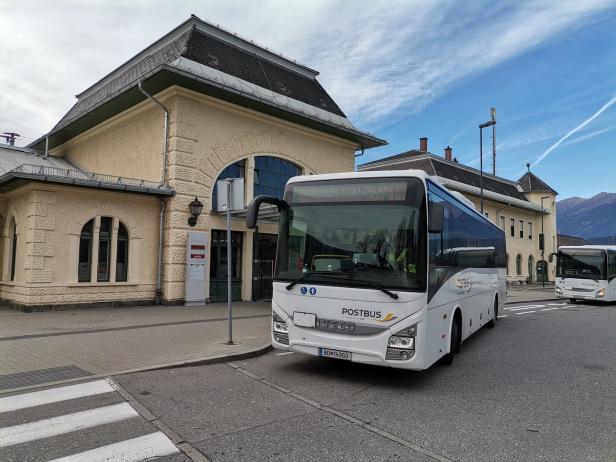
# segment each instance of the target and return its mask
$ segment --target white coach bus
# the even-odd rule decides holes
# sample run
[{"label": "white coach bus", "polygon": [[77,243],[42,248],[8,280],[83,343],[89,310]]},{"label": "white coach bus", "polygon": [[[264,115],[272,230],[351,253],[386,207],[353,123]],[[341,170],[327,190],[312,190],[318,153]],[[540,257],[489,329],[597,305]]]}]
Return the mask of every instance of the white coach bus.
[{"label": "white coach bus", "polygon": [[493,327],[505,300],[505,237],[502,231],[469,206],[470,202],[457,197],[421,171],[408,170],[315,175],[291,178],[285,187],[284,200],[265,196],[257,196],[248,207],[247,228],[255,228],[260,205],[265,202],[276,205],[280,212],[279,233],[272,302],[273,313],[272,342],[275,348],[319,356],[343,359],[363,363],[418,370],[426,369],[440,359],[450,364],[463,341],[483,326]]},{"label": "white coach bus", "polygon": [[600,245],[587,245],[583,246],[560,246],[557,255],[557,267],[555,287],[555,293],[558,298],[567,298],[574,302],[578,300],[593,300],[609,302],[616,302],[616,246]]}]

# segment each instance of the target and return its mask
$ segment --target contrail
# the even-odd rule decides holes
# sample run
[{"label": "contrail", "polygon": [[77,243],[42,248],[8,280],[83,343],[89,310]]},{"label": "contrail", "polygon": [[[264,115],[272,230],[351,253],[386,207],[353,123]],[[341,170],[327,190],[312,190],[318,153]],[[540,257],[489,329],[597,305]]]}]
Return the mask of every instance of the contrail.
[{"label": "contrail", "polygon": [[[552,145],[532,163],[532,167],[533,166],[537,165],[555,149],[559,146],[567,139],[574,134],[583,128],[616,103],[616,97],[613,97],[597,111],[591,116],[579,125],[570,131],[562,137]],[[524,173],[523,169],[520,173]]]}]

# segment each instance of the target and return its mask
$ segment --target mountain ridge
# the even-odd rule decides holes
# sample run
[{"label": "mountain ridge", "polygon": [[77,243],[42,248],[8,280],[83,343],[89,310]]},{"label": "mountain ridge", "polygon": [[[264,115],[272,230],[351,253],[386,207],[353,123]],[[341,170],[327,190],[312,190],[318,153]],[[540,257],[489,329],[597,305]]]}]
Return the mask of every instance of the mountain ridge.
[{"label": "mountain ridge", "polygon": [[596,239],[603,239],[616,236],[616,193],[602,192],[587,199],[575,196],[561,200],[557,202],[557,229],[559,234],[581,237],[587,240]]}]

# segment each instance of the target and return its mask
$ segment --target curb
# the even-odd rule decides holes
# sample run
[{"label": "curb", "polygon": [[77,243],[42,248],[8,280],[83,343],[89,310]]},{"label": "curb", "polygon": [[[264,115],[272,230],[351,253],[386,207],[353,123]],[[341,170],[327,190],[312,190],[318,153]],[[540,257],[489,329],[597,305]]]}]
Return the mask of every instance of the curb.
[{"label": "curb", "polygon": [[18,392],[31,390],[78,382],[81,382],[127,374],[157,370],[170,369],[191,366],[199,366],[239,360],[253,358],[267,353],[273,349],[271,341],[256,348],[250,350],[224,355],[211,356],[199,359],[178,361],[125,370],[108,372],[109,373],[91,375],[51,382],[44,383],[22,387],[0,390],[0,396],[12,394]]}]

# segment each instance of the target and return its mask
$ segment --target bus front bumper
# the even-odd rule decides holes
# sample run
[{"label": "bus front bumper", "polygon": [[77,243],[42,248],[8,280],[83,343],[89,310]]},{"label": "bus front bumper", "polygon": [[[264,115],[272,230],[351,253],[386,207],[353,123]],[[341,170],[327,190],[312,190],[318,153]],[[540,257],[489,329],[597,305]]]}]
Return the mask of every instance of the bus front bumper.
[{"label": "bus front bumper", "polygon": [[414,338],[414,350],[408,350],[409,359],[403,360],[399,359],[393,360],[387,358],[388,340],[393,334],[391,329],[385,329],[381,333],[373,335],[345,335],[309,328],[297,327],[289,323],[288,330],[288,345],[276,341],[274,333],[272,337],[272,344],[274,348],[286,351],[296,352],[314,356],[329,358],[335,358],[359,363],[414,370],[423,370],[430,366],[424,363],[422,352],[425,335],[424,328],[424,311],[420,311],[392,329],[397,332],[409,326],[417,325],[417,332]]}]

